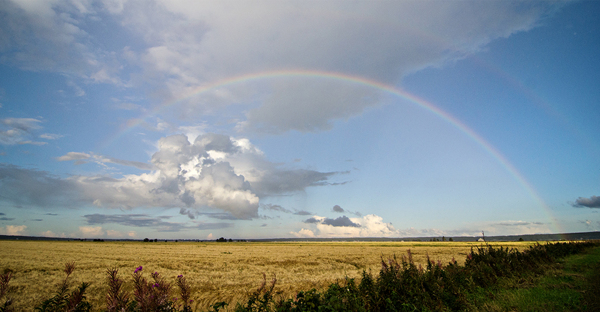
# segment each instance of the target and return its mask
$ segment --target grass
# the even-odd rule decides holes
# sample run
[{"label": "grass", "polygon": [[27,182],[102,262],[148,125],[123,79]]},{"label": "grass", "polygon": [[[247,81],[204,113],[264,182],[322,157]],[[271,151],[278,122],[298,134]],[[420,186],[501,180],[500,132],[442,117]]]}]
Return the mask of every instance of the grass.
[{"label": "grass", "polygon": [[556,264],[539,276],[531,275],[525,278],[509,278],[501,280],[497,286],[486,290],[481,289],[470,299],[479,302],[480,311],[570,311],[600,311],[600,252],[600,248],[596,247],[583,254],[574,255],[558,260]]},{"label": "grass", "polygon": [[[77,267],[70,278],[74,285],[90,282],[87,292],[88,299],[94,307],[103,307],[105,303],[106,283],[106,268],[115,268],[119,270],[120,277],[125,280],[124,289],[133,293],[131,275],[136,267],[143,266],[146,272],[159,272],[168,280],[174,283],[178,275],[183,274],[190,285],[194,310],[207,310],[214,302],[224,301],[233,304],[245,301],[262,281],[262,273],[278,277],[274,296],[293,297],[299,291],[311,289],[325,290],[331,283],[349,278],[361,278],[363,270],[375,273],[381,269],[381,256],[403,255],[410,247],[416,264],[425,264],[427,255],[433,260],[448,263],[453,257],[462,265],[471,248],[482,243],[452,242],[397,242],[355,242],[229,243],[160,242],[156,243],[130,242],[112,242],[0,241],[0,270],[9,269],[15,271],[10,285],[16,311],[29,310],[53,295],[54,289],[64,278],[63,268],[65,262],[76,261]],[[533,244],[527,242],[501,243],[512,248],[525,249]]]}]

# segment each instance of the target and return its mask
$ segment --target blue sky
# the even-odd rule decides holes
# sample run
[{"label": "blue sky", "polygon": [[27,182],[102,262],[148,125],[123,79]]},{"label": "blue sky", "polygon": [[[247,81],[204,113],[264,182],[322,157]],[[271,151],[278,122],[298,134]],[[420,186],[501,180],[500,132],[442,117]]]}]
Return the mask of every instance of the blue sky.
[{"label": "blue sky", "polygon": [[517,1],[253,1],[3,1],[0,6],[0,234],[102,238],[174,238],[382,237],[490,235],[600,231],[600,87],[600,20],[600,3],[593,1],[545,2]]}]

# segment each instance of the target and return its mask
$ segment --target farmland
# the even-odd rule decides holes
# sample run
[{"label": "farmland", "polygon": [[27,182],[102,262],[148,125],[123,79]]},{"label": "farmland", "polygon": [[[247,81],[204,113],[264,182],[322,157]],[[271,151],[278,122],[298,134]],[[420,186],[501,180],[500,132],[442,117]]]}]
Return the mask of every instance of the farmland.
[{"label": "farmland", "polygon": [[[194,309],[203,310],[217,301],[236,302],[242,300],[261,283],[263,271],[269,279],[275,274],[277,278],[276,293],[291,298],[297,291],[314,288],[323,289],[331,283],[346,277],[359,277],[363,270],[379,272],[381,257],[400,256],[410,249],[416,263],[424,263],[428,254],[432,260],[448,263],[454,256],[460,265],[472,246],[479,246],[481,243],[455,242],[304,242],[282,243],[274,242],[252,243],[232,242],[228,243],[164,242],[147,243],[137,242],[24,241],[0,241],[0,270],[11,269],[15,274],[11,284],[11,296],[15,301],[15,310],[31,310],[44,299],[50,297],[56,285],[64,276],[62,270],[66,261],[75,261],[77,267],[71,278],[74,284],[85,281],[92,283],[87,293],[89,301],[97,308],[103,308],[106,289],[106,268],[118,267],[120,276],[127,281],[127,287],[132,288],[130,276],[136,267],[142,266],[145,274],[157,271],[172,282],[179,273],[185,275],[193,290]],[[525,250],[532,242],[511,242],[495,244]]]}]

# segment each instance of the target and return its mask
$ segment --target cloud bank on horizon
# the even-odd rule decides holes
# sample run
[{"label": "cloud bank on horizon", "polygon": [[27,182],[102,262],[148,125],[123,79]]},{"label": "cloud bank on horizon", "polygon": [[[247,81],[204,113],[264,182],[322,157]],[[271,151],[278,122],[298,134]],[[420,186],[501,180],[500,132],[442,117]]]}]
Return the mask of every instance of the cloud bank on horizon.
[{"label": "cloud bank on horizon", "polygon": [[[202,231],[223,230],[238,236],[359,237],[411,236],[478,233],[483,225],[498,233],[550,232],[558,221],[547,210],[518,215],[532,201],[520,193],[498,204],[489,203],[514,191],[514,181],[493,171],[499,166],[461,139],[443,138],[436,133],[453,133],[424,117],[413,117],[409,111],[385,114],[407,129],[386,137],[366,126],[362,132],[354,122],[377,124],[371,112],[387,108],[390,98],[373,84],[405,88],[405,80],[433,70],[442,71],[490,49],[490,45],[532,32],[550,23],[570,3],[518,1],[380,1],[358,2],[336,1],[119,1],[23,1],[11,0],[0,3],[0,65],[5,73],[0,75],[0,170],[0,233],[58,236],[61,232],[84,236],[132,237],[153,231],[187,236],[208,235]],[[457,219],[453,227],[438,219],[433,229],[416,210],[456,211],[457,216],[473,215],[460,206],[489,205],[489,216]],[[51,219],[43,218],[42,225],[25,223],[23,213],[25,209],[56,212],[79,211],[72,228],[64,229]],[[393,179],[402,181],[402,191],[377,191],[370,180],[391,188]],[[598,208],[597,197],[578,198],[572,206]],[[379,152],[374,144],[392,147],[396,140],[407,144],[391,153]],[[456,106],[468,116],[482,114],[478,108],[464,108],[459,95]],[[450,84],[440,86],[441,97],[456,95]],[[425,153],[446,157],[443,163],[419,155]],[[423,195],[440,189],[439,200],[432,201]],[[392,201],[401,198],[402,213],[395,213]],[[395,168],[403,174],[384,178],[379,172],[395,172]],[[512,123],[498,124],[497,129],[511,129]],[[373,163],[384,163],[386,168],[375,171]],[[337,150],[344,161],[332,162]],[[491,131],[493,138],[501,141],[504,136]],[[408,229],[398,231],[389,220]],[[416,84],[415,90],[437,82]],[[418,231],[408,223],[418,219]],[[351,83],[359,78],[372,84]],[[396,153],[400,161],[388,161]],[[36,84],[35,92],[25,81]],[[501,215],[502,205],[510,207]]]}]

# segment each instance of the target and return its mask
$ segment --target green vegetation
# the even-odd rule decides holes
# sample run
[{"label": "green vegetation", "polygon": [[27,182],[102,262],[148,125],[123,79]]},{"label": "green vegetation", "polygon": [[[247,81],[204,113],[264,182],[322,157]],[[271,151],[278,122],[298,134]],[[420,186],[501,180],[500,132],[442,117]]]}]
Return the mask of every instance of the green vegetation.
[{"label": "green vegetation", "polygon": [[[401,257],[381,258],[381,268],[377,276],[364,270],[361,278],[347,278],[332,284],[325,290],[312,289],[297,292],[293,298],[278,295],[276,275],[269,283],[264,272],[262,285],[247,296],[245,301],[234,303],[212,301],[211,311],[425,311],[586,311],[597,310],[599,301],[597,290],[600,285],[600,247],[583,254],[591,247],[598,247],[599,242],[580,242],[537,244],[523,251],[488,244],[471,249],[463,266],[453,259],[446,266],[440,261],[432,261],[428,256],[424,266],[415,262],[411,251]],[[75,262],[66,263],[64,271],[66,277],[58,285],[56,294],[35,306],[37,311],[90,311],[100,309],[104,311],[193,311],[192,300],[194,290],[182,275],[177,276],[175,283],[170,282],[157,272],[151,273],[149,279],[143,276],[141,265],[129,274],[134,287],[125,287],[126,281],[119,276],[117,268],[107,269],[105,280],[93,282],[103,285],[105,300],[103,307],[93,307],[86,299],[87,281],[71,292],[69,278],[75,267]],[[11,301],[7,295],[12,272],[5,272],[0,280],[1,300],[6,300],[0,311],[12,311]]]},{"label": "green vegetation", "polygon": [[534,275],[518,278],[502,279],[497,286],[489,289],[481,290],[473,295],[471,299],[480,306],[482,311],[600,311],[600,294],[598,290],[600,286],[600,248],[596,248],[587,253],[574,255],[564,259],[559,260],[557,264],[548,268],[544,274],[539,276]]},{"label": "green vegetation", "polygon": [[[272,295],[276,280],[274,279],[270,288],[260,287],[245,305],[238,304],[234,309],[239,312],[248,311],[454,311],[475,310],[490,311],[493,306],[496,311],[532,311],[537,310],[550,311],[545,306],[527,305],[532,308],[528,310],[519,305],[501,306],[506,301],[500,300],[499,305],[483,305],[494,292],[504,290],[508,281],[521,280],[543,275],[547,269],[552,268],[557,260],[567,256],[580,253],[588,247],[597,246],[598,242],[582,242],[578,243],[559,243],[533,246],[523,252],[502,247],[498,248],[488,245],[474,249],[468,255],[464,266],[460,266],[454,260],[444,267],[440,262],[435,263],[428,259],[426,268],[414,264],[411,253],[400,261],[395,257],[386,261],[382,260],[382,269],[377,277],[364,272],[359,285],[352,279],[347,279],[344,284],[336,283],[331,285],[328,290],[322,293],[313,290],[299,293],[296,298],[276,301]],[[572,310],[580,306],[575,303],[576,294],[559,290],[554,293],[541,293],[536,297],[541,303],[549,296],[557,296],[561,302],[556,311]],[[523,301],[529,300],[526,293],[519,297]]]}]

